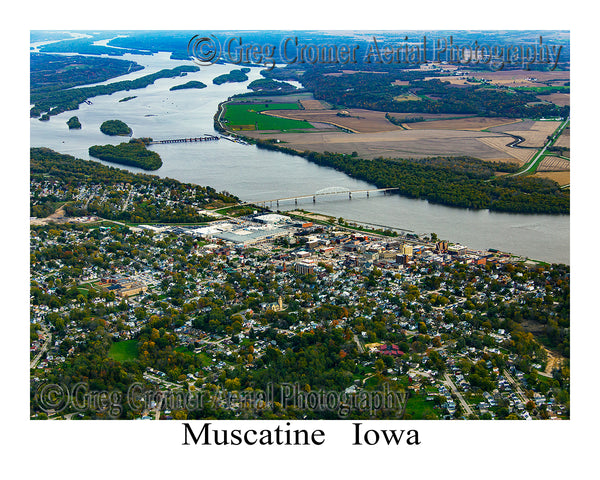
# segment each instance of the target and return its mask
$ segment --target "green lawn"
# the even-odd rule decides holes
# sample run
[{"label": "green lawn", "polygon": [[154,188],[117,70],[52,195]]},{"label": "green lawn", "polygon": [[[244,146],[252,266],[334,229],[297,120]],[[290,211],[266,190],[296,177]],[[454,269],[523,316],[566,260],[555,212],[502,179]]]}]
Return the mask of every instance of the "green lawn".
[{"label": "green lawn", "polygon": [[420,419],[426,419],[439,418],[439,414],[434,409],[435,404],[434,401],[427,401],[423,395],[418,395],[412,394],[410,398],[407,401],[405,413],[405,418]]},{"label": "green lawn", "polygon": [[[230,104],[225,107],[225,111],[224,118],[227,122],[227,126],[233,129],[237,126],[253,127],[257,130],[276,130],[283,131],[313,128],[309,122],[305,121],[286,119],[268,116],[258,113],[269,110],[298,110],[300,106],[296,103],[258,103],[256,104]],[[241,129],[249,129],[243,127]]]},{"label": "green lawn", "polygon": [[213,363],[212,359],[204,352],[197,353],[197,354],[187,348],[183,346],[179,346],[174,349],[177,352],[182,353],[185,355],[191,355],[195,356],[200,359],[201,362],[203,366],[207,366]]},{"label": "green lawn", "polygon": [[109,358],[117,361],[122,362],[130,360],[135,360],[138,355],[138,344],[137,340],[128,340],[117,342],[112,344],[110,349],[108,353]]}]

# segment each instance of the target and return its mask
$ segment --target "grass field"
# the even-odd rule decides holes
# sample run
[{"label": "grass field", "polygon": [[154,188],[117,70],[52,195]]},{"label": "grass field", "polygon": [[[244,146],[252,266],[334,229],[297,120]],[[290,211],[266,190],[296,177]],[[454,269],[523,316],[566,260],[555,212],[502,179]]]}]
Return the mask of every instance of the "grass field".
[{"label": "grass field", "polygon": [[300,106],[296,103],[258,103],[256,104],[230,104],[226,106],[224,117],[228,127],[234,130],[239,129],[235,126],[241,126],[243,130],[253,129],[258,130],[275,130],[284,131],[304,129],[309,129],[313,128],[309,122],[300,120],[294,120],[266,115],[261,114],[260,112],[274,110],[298,110]]},{"label": "grass field", "polygon": [[405,413],[405,418],[420,419],[430,419],[439,418],[439,414],[434,409],[435,403],[432,401],[427,401],[423,395],[412,395],[407,401]]},{"label": "grass field", "polygon": [[566,86],[528,86],[524,87],[514,87],[516,90],[523,91],[539,93],[570,93],[570,87]]},{"label": "grass field", "polygon": [[205,353],[204,352],[196,353],[195,353],[191,351],[185,347],[181,346],[180,346],[173,349],[177,352],[182,353],[185,355],[191,355],[195,356],[200,359],[201,362],[203,366],[207,366],[213,363],[211,358]]},{"label": "grass field", "polygon": [[130,360],[135,360],[138,355],[138,349],[137,340],[128,340],[117,342],[112,344],[110,349],[108,353],[109,358],[117,361],[122,362]]},{"label": "grass field", "polygon": [[422,98],[412,93],[407,93],[409,94],[405,94],[394,97],[394,101],[398,102],[409,101],[420,101],[423,99]]}]

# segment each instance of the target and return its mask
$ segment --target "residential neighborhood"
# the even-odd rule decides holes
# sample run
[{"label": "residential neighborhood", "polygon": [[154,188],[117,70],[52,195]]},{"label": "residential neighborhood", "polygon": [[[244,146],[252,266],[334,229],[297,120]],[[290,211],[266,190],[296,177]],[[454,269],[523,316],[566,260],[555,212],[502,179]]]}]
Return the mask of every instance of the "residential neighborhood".
[{"label": "residential neighborhood", "polygon": [[[408,393],[403,419],[569,419],[569,267],[540,264],[497,251],[479,251],[428,235],[367,231],[340,219],[317,223],[308,212],[272,213],[258,211],[238,216],[199,210],[210,221],[202,225],[136,224],[102,221],[31,226],[31,358],[32,392],[43,382],[60,380],[68,384],[83,380],[100,390],[125,389],[135,381],[166,392],[235,391],[267,390],[272,383],[295,382],[307,390],[341,391],[354,394],[388,388]],[[276,397],[260,413],[231,408],[221,401],[197,411],[174,410],[157,402],[140,411],[124,410],[119,418],[256,418],[328,418],[331,413],[284,408]],[[74,418],[72,409],[45,411],[33,401],[31,417]],[[81,418],[102,418],[106,414],[92,409],[77,413]],[[90,198],[90,193],[82,188],[75,198]],[[369,418],[366,412],[352,412],[358,418]]]}]

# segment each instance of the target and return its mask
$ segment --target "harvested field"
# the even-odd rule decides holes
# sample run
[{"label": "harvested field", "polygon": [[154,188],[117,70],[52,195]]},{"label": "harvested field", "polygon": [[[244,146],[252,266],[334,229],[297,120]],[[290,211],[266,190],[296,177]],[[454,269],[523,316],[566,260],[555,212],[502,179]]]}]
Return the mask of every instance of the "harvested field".
[{"label": "harvested field", "polygon": [[557,121],[535,121],[529,130],[517,130],[509,129],[505,130],[506,133],[513,134],[523,137],[525,140],[519,145],[523,147],[527,147],[542,148],[547,138],[557,129],[561,122]]},{"label": "harvested field", "polygon": [[556,141],[553,146],[565,148],[570,148],[570,127],[567,126],[563,131],[560,136]]},{"label": "harvested field", "polygon": [[392,85],[403,86],[407,86],[411,83],[409,81],[403,80],[394,80],[396,81],[392,82]]},{"label": "harvested field", "polygon": [[492,136],[490,137],[481,137],[477,139],[484,144],[504,154],[504,158],[508,158],[512,159],[520,164],[524,164],[530,160],[537,151],[534,149],[528,149],[508,147],[507,144],[510,143],[511,139],[505,136]]},{"label": "harvested field", "polygon": [[452,85],[473,85],[473,83],[470,83],[466,81],[467,77],[465,76],[451,76],[445,77],[433,76],[431,77],[425,77],[424,80],[426,81],[435,80],[439,80],[441,81],[450,83]]},{"label": "harvested field", "polygon": [[[355,150],[361,158],[371,159],[380,157],[389,158],[421,158],[433,156],[469,156],[487,160],[523,163],[530,158],[521,161],[517,155],[532,155],[535,150],[509,148],[505,147],[507,151],[492,144],[488,145],[485,141],[494,140],[504,147],[510,138],[487,132],[482,132],[455,130],[394,130],[352,134],[341,132],[281,133],[249,132],[245,135],[262,139],[277,138],[286,146],[301,151],[334,152],[350,154]],[[511,155],[512,151],[517,152]]]},{"label": "harvested field", "polygon": [[548,101],[560,106],[570,105],[570,93],[552,93],[548,95],[540,95],[536,97],[542,101]]},{"label": "harvested field", "polygon": [[523,131],[530,130],[536,121],[530,120],[521,120],[521,121],[513,124],[494,126],[496,127],[490,127],[488,131],[505,133],[510,130],[512,132]]},{"label": "harvested field", "polygon": [[[278,117],[299,120],[307,120],[317,128],[317,123],[329,123],[359,133],[366,133],[382,131],[393,131],[402,129],[402,127],[393,124],[385,118],[386,112],[360,109],[349,109],[344,111],[350,116],[338,116],[339,110],[305,110],[292,110],[279,111],[273,110],[268,113]],[[394,112],[389,114],[398,119],[415,118],[422,118],[426,120],[439,119],[455,118],[457,115],[449,114],[432,114],[410,113],[400,113]],[[411,128],[421,123],[410,123]]]},{"label": "harvested field", "polygon": [[475,115],[469,114],[442,114],[420,113],[414,113],[410,112],[406,113],[398,112],[390,112],[391,116],[397,119],[412,118],[422,118],[427,121],[431,121],[453,119],[471,117]]},{"label": "harvested field", "polygon": [[561,80],[570,81],[570,71],[544,71],[510,70],[502,70],[493,72],[472,72],[472,76],[490,81],[492,83],[500,85],[517,86],[536,86],[535,84],[540,82],[555,81]]},{"label": "harvested field", "polygon": [[570,172],[537,172],[532,176],[539,178],[548,178],[555,181],[560,185],[565,185],[570,184]]},{"label": "harvested field", "polygon": [[300,102],[302,106],[305,110],[323,110],[328,107],[325,106],[321,101],[313,99],[301,99]]},{"label": "harvested field", "polygon": [[328,123],[356,132],[365,133],[372,132],[401,130],[401,127],[393,124],[385,118],[385,112],[357,109],[347,110],[349,116],[338,116],[339,110],[316,110],[272,111],[263,113],[284,118],[321,123]]},{"label": "harvested field", "polygon": [[549,172],[570,171],[570,161],[558,157],[552,156],[546,156],[540,163],[536,171],[539,172]]},{"label": "harvested field", "polygon": [[407,128],[414,129],[438,129],[461,130],[471,130],[480,131],[492,127],[517,123],[521,120],[516,119],[493,117],[468,117],[468,118],[445,120],[441,120],[425,122],[414,123],[403,125]]}]

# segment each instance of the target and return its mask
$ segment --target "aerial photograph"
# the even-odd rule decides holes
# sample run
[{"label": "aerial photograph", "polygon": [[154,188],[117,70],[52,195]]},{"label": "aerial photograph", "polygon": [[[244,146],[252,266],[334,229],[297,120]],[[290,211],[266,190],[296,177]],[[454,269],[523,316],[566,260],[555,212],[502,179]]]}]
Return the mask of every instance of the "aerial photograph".
[{"label": "aerial photograph", "polygon": [[[570,30],[29,30],[29,420],[215,420],[245,421],[270,420],[299,429],[313,420],[351,420],[357,440],[371,444],[364,430],[371,420],[436,420],[457,425],[507,420],[566,423],[571,420],[570,343]],[[212,431],[215,442],[235,442],[235,436]],[[263,433],[243,438],[271,444]]]}]

